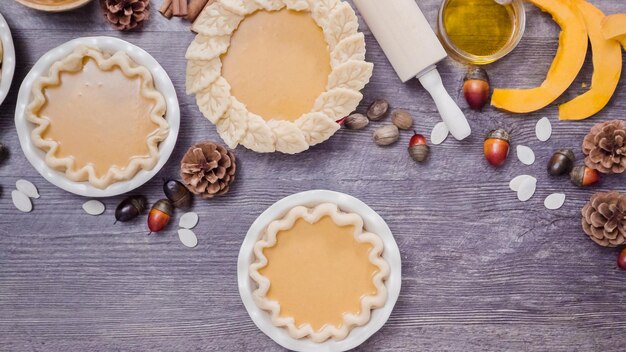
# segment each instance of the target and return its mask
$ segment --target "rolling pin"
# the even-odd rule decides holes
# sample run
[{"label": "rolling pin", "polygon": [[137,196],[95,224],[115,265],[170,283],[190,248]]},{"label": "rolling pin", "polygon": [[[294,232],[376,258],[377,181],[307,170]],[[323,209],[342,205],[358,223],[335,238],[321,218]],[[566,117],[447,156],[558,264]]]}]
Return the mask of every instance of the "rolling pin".
[{"label": "rolling pin", "polygon": [[436,68],[437,63],[448,56],[423,14],[414,0],[353,0],[356,6],[403,83],[416,77],[432,97],[443,120],[454,137],[459,140],[466,139],[471,133],[471,129],[467,120],[461,110],[447,92],[443,85],[441,78]]}]

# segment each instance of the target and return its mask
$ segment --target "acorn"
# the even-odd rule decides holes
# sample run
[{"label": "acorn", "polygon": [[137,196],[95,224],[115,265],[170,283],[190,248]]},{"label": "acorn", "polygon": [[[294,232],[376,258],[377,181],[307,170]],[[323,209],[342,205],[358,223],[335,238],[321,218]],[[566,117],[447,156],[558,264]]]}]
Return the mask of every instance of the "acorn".
[{"label": "acorn", "polygon": [[510,138],[509,133],[502,129],[497,129],[490,132],[484,142],[484,154],[487,161],[492,165],[496,167],[503,165],[507,158],[509,152],[510,146]]},{"label": "acorn", "polygon": [[165,182],[163,186],[163,190],[165,195],[175,208],[183,209],[187,209],[191,208],[192,202],[192,193],[181,182],[172,179]]},{"label": "acorn", "polygon": [[370,105],[368,109],[366,114],[369,119],[375,121],[382,119],[386,114],[389,108],[389,103],[384,99],[377,99]]},{"label": "acorn", "polygon": [[626,248],[625,248],[620,251],[620,252],[617,259],[617,264],[620,269],[625,270],[626,270]]},{"label": "acorn", "polygon": [[567,174],[571,171],[574,166],[575,160],[575,156],[573,151],[569,149],[558,149],[553,155],[550,159],[547,166],[547,170],[550,175],[555,176],[559,176]]},{"label": "acorn", "polygon": [[374,131],[373,136],[374,141],[377,145],[382,146],[387,146],[392,144],[398,141],[399,137],[399,129],[394,125],[384,125],[386,126],[379,127]]},{"label": "acorn", "polygon": [[486,72],[483,68],[477,66],[473,66],[468,69],[464,79],[463,92],[466,100],[469,106],[474,110],[481,110],[487,102],[489,100],[490,92],[489,78]]},{"label": "acorn", "polygon": [[409,130],[412,128],[413,124],[414,121],[412,116],[408,111],[402,110],[395,110],[392,114],[391,119],[393,124],[399,128],[400,129],[405,130]]},{"label": "acorn", "polygon": [[586,166],[579,166],[572,169],[570,173],[570,179],[572,183],[580,187],[585,187],[593,185],[600,181],[600,173],[596,170],[590,168]]},{"label": "acorn", "polygon": [[345,127],[349,129],[355,130],[359,130],[364,128],[369,124],[369,120],[365,115],[358,113],[354,113],[345,118],[344,123]]},{"label": "acorn", "polygon": [[144,212],[147,207],[147,201],[146,197],[139,195],[141,196],[131,196],[126,198],[120,202],[116,209],[115,214],[116,222],[126,222],[131,220],[137,217]]},{"label": "acorn", "polygon": [[414,131],[414,135],[410,139],[408,150],[409,154],[414,161],[419,162],[424,162],[428,158],[430,149],[427,143],[426,137]]},{"label": "acorn", "polygon": [[149,213],[148,220],[148,226],[150,230],[149,235],[155,232],[159,232],[165,228],[169,222],[174,212],[174,208],[170,201],[166,199],[161,199],[153,205]]}]

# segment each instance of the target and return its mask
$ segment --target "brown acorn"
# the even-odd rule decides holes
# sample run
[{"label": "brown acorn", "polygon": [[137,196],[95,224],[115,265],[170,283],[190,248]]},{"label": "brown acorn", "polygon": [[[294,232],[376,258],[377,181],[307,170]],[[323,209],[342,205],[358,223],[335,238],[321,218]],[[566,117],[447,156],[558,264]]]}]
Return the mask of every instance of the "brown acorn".
[{"label": "brown acorn", "polygon": [[468,69],[464,79],[463,90],[465,98],[469,106],[474,110],[481,110],[487,102],[489,100],[490,92],[489,78],[486,72],[483,68],[477,66],[473,66]]},{"label": "brown acorn", "polygon": [[490,132],[484,142],[484,155],[487,161],[493,166],[498,167],[502,165],[507,159],[510,147],[510,138],[509,133],[502,129],[498,129]]},{"label": "brown acorn", "polygon": [[389,103],[384,99],[377,99],[370,105],[368,109],[366,114],[369,119],[375,121],[382,119],[386,115],[389,108]]},{"label": "brown acorn", "polygon": [[574,165],[575,161],[575,156],[573,151],[569,149],[558,149],[553,155],[550,159],[547,168],[548,173],[553,176],[560,176],[569,173],[572,169]]},{"label": "brown acorn", "polygon": [[578,166],[573,168],[570,174],[570,180],[576,185],[580,187],[585,187],[593,185],[600,181],[600,173],[596,170],[590,168],[586,166]]},{"label": "brown acorn", "polygon": [[428,158],[430,149],[424,136],[415,132],[410,140],[408,150],[409,154],[413,160],[420,163],[424,161]]},{"label": "brown acorn", "polygon": [[185,210],[190,208],[192,203],[192,193],[180,182],[176,180],[169,180],[164,183],[163,188],[164,193],[170,201],[174,207]]}]

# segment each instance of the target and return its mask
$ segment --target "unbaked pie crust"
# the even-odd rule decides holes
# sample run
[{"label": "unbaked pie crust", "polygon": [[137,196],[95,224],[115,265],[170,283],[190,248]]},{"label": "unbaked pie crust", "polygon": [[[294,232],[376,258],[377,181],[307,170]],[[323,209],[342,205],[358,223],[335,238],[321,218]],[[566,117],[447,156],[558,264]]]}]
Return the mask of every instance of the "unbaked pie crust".
[{"label": "unbaked pie crust", "polygon": [[[363,34],[358,31],[358,21],[354,11],[348,3],[338,0],[217,0],[204,9],[192,26],[192,30],[198,34],[187,50],[187,94],[195,94],[197,103],[204,116],[217,127],[217,131],[230,148],[234,148],[240,144],[249,149],[264,153],[277,151],[290,154],[299,153],[330,138],[340,127],[336,122],[356,109],[363,96],[360,92],[369,81],[374,65],[365,61],[365,42]],[[322,30],[329,49],[331,70],[325,90],[315,101],[312,110],[293,121],[264,118],[248,111],[247,106],[231,95],[231,87],[222,74],[222,56],[228,51],[232,36],[244,19],[257,11],[277,11],[284,9],[307,12]]]},{"label": "unbaked pie crust", "polygon": [[[157,164],[159,157],[159,143],[165,140],[169,132],[169,125],[164,117],[166,112],[166,102],[162,94],[156,90],[151,73],[146,67],[136,64],[126,53],[119,51],[110,56],[96,48],[82,46],[77,48],[69,55],[51,66],[48,75],[40,77],[33,84],[31,101],[27,107],[27,119],[36,126],[31,133],[32,143],[45,152],[45,163],[52,168],[65,173],[67,178],[75,182],[87,181],[95,187],[103,189],[114,183],[132,179],[140,170],[151,170]],[[106,74],[111,72],[117,75],[119,70],[124,78],[132,81],[139,78],[138,97],[131,97],[132,108],[140,109],[147,120],[142,122],[142,126],[147,132],[144,141],[117,141],[121,143],[134,143],[146,153],[142,155],[129,155],[125,165],[106,165],[104,171],[96,172],[103,167],[95,162],[88,162],[80,166],[74,154],[57,156],[63,142],[46,137],[47,130],[53,123],[47,118],[40,116],[50,104],[46,94],[46,89],[63,88],[63,75],[86,75],[84,68],[88,65],[96,65],[90,69],[97,74]],[[108,97],[111,107],[121,103],[114,98]],[[129,133],[139,126],[129,122],[128,129]],[[70,132],[80,135],[82,126],[78,126]],[[99,110],[93,114],[106,117],[106,111]],[[90,106],[90,101],[86,100],[81,107]],[[84,87],[90,87],[90,83],[86,82]],[[106,129],[106,120],[101,126]],[[94,130],[92,121],[89,130]],[[81,96],[82,92],[72,92]],[[93,118],[85,114],[86,119]],[[83,88],[87,91],[94,88]],[[126,92],[117,92],[122,95]],[[76,99],[74,96],[67,99]],[[90,91],[91,95],[97,94]],[[102,99],[108,99],[105,95]]]},{"label": "unbaked pie crust", "polygon": [[[282,218],[271,222],[254,247],[255,260],[250,266],[250,277],[258,284],[253,293],[255,303],[270,314],[273,325],[286,328],[291,337],[298,339],[307,337],[314,342],[323,342],[329,339],[343,340],[354,327],[365,325],[370,319],[372,310],[383,306],[388,298],[385,284],[390,272],[389,265],[382,256],[384,248],[382,240],[378,235],[364,231],[363,219],[357,214],[341,212],[335,204],[325,203],[312,208],[301,206],[293,208]],[[283,292],[272,292],[272,282],[279,275],[285,275],[274,289]],[[332,232],[324,228],[323,221],[333,223],[336,228]],[[281,307],[281,298],[272,299],[271,297],[287,297],[288,305]],[[300,295],[313,295],[301,298],[306,302],[299,303]],[[272,268],[271,260],[279,260]],[[308,232],[296,237],[308,227]],[[289,250],[294,260],[290,263]],[[281,244],[283,253],[278,255]],[[331,319],[334,323],[319,319]],[[344,309],[343,303],[351,307]],[[279,274],[282,269],[287,274]]]}]

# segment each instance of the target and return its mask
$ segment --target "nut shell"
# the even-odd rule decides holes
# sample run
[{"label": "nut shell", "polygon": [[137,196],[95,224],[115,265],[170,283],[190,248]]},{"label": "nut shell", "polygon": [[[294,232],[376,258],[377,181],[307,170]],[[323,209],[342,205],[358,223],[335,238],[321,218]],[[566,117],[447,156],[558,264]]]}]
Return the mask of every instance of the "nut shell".
[{"label": "nut shell", "polygon": [[390,145],[398,141],[399,137],[399,132],[398,128],[394,125],[387,125],[378,128],[374,131],[373,136],[374,141],[377,145],[381,146],[385,146]]},{"label": "nut shell", "polygon": [[344,123],[345,127],[352,130],[359,130],[364,128],[369,124],[369,120],[365,115],[358,113],[354,113],[345,118]]},{"label": "nut shell", "polygon": [[412,128],[414,121],[412,116],[408,111],[402,110],[395,110],[392,114],[391,119],[393,124],[399,128],[399,129],[408,130]]},{"label": "nut shell", "polygon": [[367,111],[367,117],[371,120],[376,121],[382,119],[386,114],[389,108],[389,103],[384,99],[377,99],[370,105]]}]

